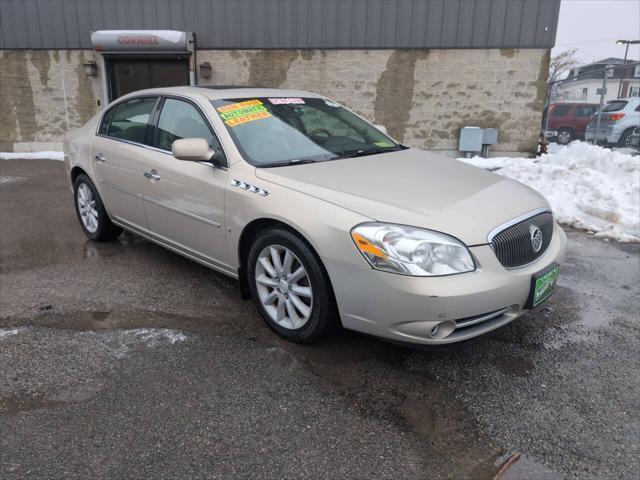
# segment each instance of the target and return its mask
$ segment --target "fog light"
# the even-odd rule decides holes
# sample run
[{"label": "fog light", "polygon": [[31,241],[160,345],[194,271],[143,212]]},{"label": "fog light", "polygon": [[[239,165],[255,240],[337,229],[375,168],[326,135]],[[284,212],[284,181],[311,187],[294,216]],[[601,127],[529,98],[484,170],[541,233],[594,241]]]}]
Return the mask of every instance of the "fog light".
[{"label": "fog light", "polygon": [[447,320],[438,323],[433,326],[430,331],[430,337],[437,339],[443,339],[447,337],[455,331],[456,327],[456,322],[452,320]]}]

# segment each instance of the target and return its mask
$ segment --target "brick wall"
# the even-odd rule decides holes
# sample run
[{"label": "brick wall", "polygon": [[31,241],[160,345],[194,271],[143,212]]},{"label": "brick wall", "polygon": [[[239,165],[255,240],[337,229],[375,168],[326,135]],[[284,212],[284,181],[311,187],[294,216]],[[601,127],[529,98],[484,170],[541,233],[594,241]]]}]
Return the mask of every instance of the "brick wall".
[{"label": "brick wall", "polygon": [[[466,125],[499,128],[500,142],[493,152],[533,152],[536,147],[544,99],[549,57],[547,49],[421,50],[201,50],[197,52],[197,63],[210,62],[213,68],[212,78],[199,80],[201,84],[240,84],[297,88],[319,92],[344,104],[374,122],[385,125],[394,137],[412,146],[452,153],[456,150],[459,128]],[[9,110],[0,118],[0,150],[11,150],[16,142],[59,142],[68,126],[72,128],[83,123],[96,111],[100,92],[99,79],[85,77],[82,64],[96,55],[90,51],[0,51],[0,104]]]}]

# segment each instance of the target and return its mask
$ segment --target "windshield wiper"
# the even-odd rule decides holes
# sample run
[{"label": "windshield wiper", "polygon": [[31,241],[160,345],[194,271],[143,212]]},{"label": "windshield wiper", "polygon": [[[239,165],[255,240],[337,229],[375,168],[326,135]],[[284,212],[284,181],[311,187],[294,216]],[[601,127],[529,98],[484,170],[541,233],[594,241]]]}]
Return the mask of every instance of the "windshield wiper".
[{"label": "windshield wiper", "polygon": [[401,150],[397,146],[391,149],[373,148],[357,150],[357,151],[349,153],[345,152],[341,152],[341,158],[350,158],[371,155],[384,153]]},{"label": "windshield wiper", "polygon": [[298,165],[303,164],[314,163],[318,161],[323,161],[321,160],[316,160],[308,158],[304,158],[302,159],[294,159],[286,161],[266,163],[257,165],[256,166],[260,168],[265,168],[285,166]]}]

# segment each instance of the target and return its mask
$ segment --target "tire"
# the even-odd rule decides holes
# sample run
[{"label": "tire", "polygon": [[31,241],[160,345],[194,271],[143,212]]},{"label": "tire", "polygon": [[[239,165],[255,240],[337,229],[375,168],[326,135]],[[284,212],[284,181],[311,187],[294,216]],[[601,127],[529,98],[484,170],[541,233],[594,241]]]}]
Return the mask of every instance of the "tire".
[{"label": "tire", "polygon": [[566,145],[576,138],[575,137],[574,131],[568,128],[562,128],[558,130],[557,141],[558,143],[562,145]]},{"label": "tire", "polygon": [[105,209],[102,201],[97,190],[92,182],[86,174],[81,174],[74,180],[74,203],[77,216],[80,224],[86,236],[90,239],[96,241],[107,241],[115,239],[123,230],[112,223]]},{"label": "tire", "polygon": [[[261,232],[251,247],[247,259],[247,278],[251,293],[258,310],[268,326],[285,339],[298,343],[312,343],[328,335],[338,324],[338,316],[332,289],[328,276],[318,257],[300,237],[288,230],[280,227],[276,227]],[[299,274],[299,268],[303,269],[304,275]],[[280,262],[277,266],[274,254]],[[305,308],[309,309],[305,318]]]},{"label": "tire", "polygon": [[617,143],[617,147],[624,148],[628,148],[633,147],[629,142],[634,130],[634,128],[630,128],[626,130],[625,130],[621,136],[620,137]]}]

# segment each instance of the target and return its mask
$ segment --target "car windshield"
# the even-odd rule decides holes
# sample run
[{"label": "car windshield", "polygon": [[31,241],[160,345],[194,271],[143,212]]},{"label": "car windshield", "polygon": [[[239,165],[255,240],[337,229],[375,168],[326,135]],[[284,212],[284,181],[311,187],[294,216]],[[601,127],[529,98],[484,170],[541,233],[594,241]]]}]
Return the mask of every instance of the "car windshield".
[{"label": "car windshield", "polygon": [[213,105],[243,156],[252,164],[258,167],[279,166],[388,152],[405,148],[370,124],[334,102],[320,98],[311,98],[269,97],[270,98],[229,99],[212,101]]},{"label": "car windshield", "polygon": [[612,101],[607,103],[604,107],[602,111],[603,113],[606,112],[615,112],[624,109],[628,102],[626,101]]}]

